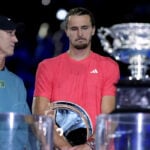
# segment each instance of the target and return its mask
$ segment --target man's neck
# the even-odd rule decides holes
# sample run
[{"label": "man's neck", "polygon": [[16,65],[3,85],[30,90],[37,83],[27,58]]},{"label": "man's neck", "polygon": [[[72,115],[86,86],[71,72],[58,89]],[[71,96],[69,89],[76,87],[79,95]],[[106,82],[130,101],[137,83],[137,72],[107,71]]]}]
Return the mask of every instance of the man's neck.
[{"label": "man's neck", "polygon": [[90,52],[92,51],[88,49],[81,50],[71,49],[67,51],[68,55],[72,58],[76,60],[80,60],[84,59],[89,56]]}]

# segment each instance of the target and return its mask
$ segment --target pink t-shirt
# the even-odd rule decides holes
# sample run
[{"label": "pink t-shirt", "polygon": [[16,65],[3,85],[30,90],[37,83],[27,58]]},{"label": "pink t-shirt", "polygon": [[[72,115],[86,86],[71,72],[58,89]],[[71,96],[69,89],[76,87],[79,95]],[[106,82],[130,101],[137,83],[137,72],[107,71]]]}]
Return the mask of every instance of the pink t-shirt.
[{"label": "pink t-shirt", "polygon": [[34,96],[40,96],[48,98],[51,102],[56,101],[69,101],[79,105],[87,112],[90,117],[94,127],[95,127],[96,123],[96,118],[101,112],[101,101],[102,97],[107,95],[114,96],[116,92],[116,88],[114,84],[119,80],[119,68],[117,63],[108,57],[102,56],[93,52],[91,52],[89,56],[83,60],[77,61],[70,58],[68,54],[64,53],[56,57],[48,59],[43,60],[39,65],[36,74],[36,78]]}]

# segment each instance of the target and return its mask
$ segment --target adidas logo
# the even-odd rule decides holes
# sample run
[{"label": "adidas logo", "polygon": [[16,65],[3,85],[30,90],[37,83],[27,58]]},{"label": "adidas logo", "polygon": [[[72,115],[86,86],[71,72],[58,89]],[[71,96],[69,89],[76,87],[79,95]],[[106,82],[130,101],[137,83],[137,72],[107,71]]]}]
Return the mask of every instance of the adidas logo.
[{"label": "adidas logo", "polygon": [[96,74],[98,73],[98,70],[96,69],[93,70],[89,73]]}]

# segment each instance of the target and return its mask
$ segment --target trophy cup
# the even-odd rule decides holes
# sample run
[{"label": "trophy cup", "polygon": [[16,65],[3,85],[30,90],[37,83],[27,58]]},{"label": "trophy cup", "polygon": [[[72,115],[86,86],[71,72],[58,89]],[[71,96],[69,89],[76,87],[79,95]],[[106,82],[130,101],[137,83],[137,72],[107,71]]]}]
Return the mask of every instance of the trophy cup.
[{"label": "trophy cup", "polygon": [[53,150],[53,119],[43,115],[26,115],[10,112],[6,113],[0,113],[0,149],[3,150]]},{"label": "trophy cup", "polygon": [[117,99],[116,110],[129,111],[129,109],[133,111],[146,111],[150,109],[150,102],[149,98],[150,94],[150,79],[147,73],[150,62],[150,24],[148,23],[120,23],[122,24],[117,24],[112,26],[109,28],[102,27],[98,29],[98,33],[97,33],[101,43],[105,51],[115,58],[118,61],[120,61],[129,65],[128,69],[130,70],[131,74],[130,76],[120,80],[117,85]]}]

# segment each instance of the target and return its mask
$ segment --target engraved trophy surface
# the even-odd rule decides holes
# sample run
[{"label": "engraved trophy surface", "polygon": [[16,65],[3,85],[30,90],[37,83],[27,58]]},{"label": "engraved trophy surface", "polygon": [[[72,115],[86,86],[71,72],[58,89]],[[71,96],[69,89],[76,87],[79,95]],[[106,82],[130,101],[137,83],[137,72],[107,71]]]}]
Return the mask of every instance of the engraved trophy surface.
[{"label": "engraved trophy surface", "polygon": [[150,95],[150,79],[147,73],[148,68],[150,63],[150,24],[148,23],[120,23],[122,24],[118,24],[114,25],[109,28],[102,27],[98,29],[98,33],[97,33],[101,43],[105,51],[115,58],[115,59],[120,61],[129,65],[128,69],[130,70],[131,74],[131,76],[130,76],[125,79],[120,80],[117,86],[117,109],[125,109],[125,110],[130,108],[133,110],[146,110],[150,108],[149,102],[150,103],[149,97]]},{"label": "engraved trophy surface", "polygon": [[93,134],[93,130],[92,123],[89,116],[85,110],[80,106],[74,103],[69,102],[60,100],[62,101],[59,101],[51,103],[50,107],[45,113],[46,115],[51,116],[51,110],[54,110],[54,121],[57,126],[58,127],[56,131],[58,131],[61,137],[62,135],[72,146],[77,145],[84,144],[89,137]]}]

